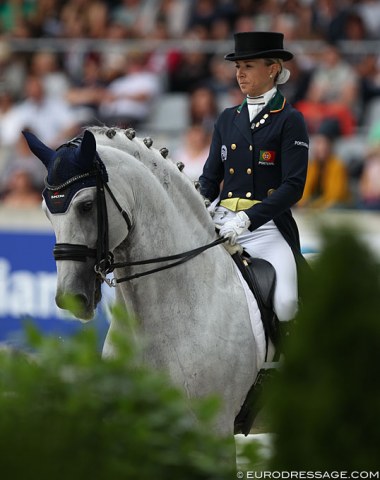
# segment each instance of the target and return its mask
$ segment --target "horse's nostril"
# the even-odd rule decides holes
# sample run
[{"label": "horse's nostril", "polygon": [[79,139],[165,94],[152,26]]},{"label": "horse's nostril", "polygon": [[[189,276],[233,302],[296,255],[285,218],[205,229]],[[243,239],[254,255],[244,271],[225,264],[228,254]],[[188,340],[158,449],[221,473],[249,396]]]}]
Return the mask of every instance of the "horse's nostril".
[{"label": "horse's nostril", "polygon": [[88,306],[88,301],[87,297],[83,294],[66,295],[64,294],[56,294],[56,303],[59,308],[65,309],[71,311],[76,311],[84,309]]},{"label": "horse's nostril", "polygon": [[78,308],[83,308],[87,307],[88,303],[87,297],[85,295],[81,294],[77,294],[72,297],[72,301],[76,304]]},{"label": "horse's nostril", "polygon": [[63,309],[65,304],[65,299],[64,301],[65,296],[61,294],[57,294],[55,298],[56,304],[58,307]]}]

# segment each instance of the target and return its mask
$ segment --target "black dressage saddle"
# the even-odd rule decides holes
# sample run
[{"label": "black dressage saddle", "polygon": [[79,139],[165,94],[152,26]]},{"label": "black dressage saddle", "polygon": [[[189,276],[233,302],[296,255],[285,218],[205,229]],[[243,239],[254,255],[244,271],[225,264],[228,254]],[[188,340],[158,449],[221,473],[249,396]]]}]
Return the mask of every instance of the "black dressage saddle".
[{"label": "black dressage saddle", "polygon": [[278,321],[273,309],[273,297],[276,281],[276,273],[273,265],[269,262],[263,259],[249,256],[246,252],[241,253],[236,253],[231,256],[254,295],[258,304],[264,329],[266,342],[267,346],[270,339],[276,347],[278,336],[278,329],[277,325]]}]

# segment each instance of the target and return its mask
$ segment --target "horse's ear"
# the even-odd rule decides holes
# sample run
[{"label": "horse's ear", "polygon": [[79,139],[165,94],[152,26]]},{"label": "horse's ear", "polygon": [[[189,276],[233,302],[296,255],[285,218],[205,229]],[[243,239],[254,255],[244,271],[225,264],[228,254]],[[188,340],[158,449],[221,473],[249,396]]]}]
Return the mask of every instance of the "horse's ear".
[{"label": "horse's ear", "polygon": [[88,130],[86,130],[83,135],[83,139],[80,146],[79,160],[82,168],[85,168],[89,170],[94,167],[94,162],[96,151],[96,141],[93,133]]},{"label": "horse's ear", "polygon": [[32,133],[28,131],[22,131],[22,135],[23,134],[27,142],[30,149],[35,156],[40,159],[47,169],[55,154],[55,150],[49,148]]}]

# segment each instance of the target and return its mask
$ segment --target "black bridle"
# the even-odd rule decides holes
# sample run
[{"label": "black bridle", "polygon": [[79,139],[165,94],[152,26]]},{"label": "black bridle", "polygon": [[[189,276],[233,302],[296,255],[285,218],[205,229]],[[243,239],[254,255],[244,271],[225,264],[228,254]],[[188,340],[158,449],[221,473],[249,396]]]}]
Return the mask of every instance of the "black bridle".
[{"label": "black bridle", "polygon": [[[85,177],[96,176],[96,182],[97,227],[98,231],[96,248],[90,248],[85,245],[65,243],[56,243],[53,252],[55,260],[70,260],[84,262],[89,258],[95,258],[96,262],[94,267],[99,283],[106,282],[109,286],[114,287],[119,283],[128,281],[174,267],[186,262],[207,250],[226,241],[226,238],[219,238],[208,244],[188,251],[173,255],[131,262],[114,262],[113,255],[109,250],[109,230],[106,197],[105,192],[107,191],[114,204],[123,217],[127,225],[129,232],[132,227],[132,222],[127,212],[122,208],[108,185],[103,179],[100,169],[85,174],[76,176],[68,180],[64,184],[57,186],[53,186],[46,183],[46,189],[58,191]],[[110,279],[106,277],[116,269],[134,266],[163,263],[164,262],[172,262],[165,265],[140,272],[120,278],[114,278]]]}]

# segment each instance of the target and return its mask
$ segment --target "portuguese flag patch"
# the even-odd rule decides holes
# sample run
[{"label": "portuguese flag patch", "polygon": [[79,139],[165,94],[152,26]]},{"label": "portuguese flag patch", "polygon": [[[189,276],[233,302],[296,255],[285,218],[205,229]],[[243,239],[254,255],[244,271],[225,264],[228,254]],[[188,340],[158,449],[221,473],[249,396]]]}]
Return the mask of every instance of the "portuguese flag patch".
[{"label": "portuguese flag patch", "polygon": [[259,155],[259,164],[262,165],[274,165],[275,161],[276,151],[260,150]]}]

